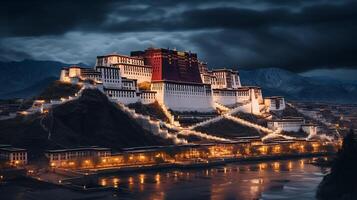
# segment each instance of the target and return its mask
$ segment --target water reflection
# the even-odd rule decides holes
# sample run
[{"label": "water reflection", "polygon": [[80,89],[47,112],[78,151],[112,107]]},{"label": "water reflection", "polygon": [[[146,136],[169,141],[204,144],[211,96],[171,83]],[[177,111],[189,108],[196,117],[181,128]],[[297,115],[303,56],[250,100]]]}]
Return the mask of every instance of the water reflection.
[{"label": "water reflection", "polygon": [[171,170],[159,172],[148,172],[136,174],[101,177],[98,183],[103,186],[109,186],[117,188],[116,197],[120,198],[137,199],[208,199],[216,200],[237,199],[310,199],[314,197],[315,190],[323,175],[327,171],[308,164],[312,159],[304,159],[300,160],[293,160],[266,162],[251,164],[228,164],[224,166],[207,169],[175,170]]}]

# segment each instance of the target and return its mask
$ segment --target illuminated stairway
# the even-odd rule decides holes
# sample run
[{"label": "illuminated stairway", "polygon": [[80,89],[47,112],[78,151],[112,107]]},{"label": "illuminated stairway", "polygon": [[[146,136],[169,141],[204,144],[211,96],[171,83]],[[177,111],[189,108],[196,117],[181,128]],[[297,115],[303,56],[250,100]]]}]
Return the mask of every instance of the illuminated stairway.
[{"label": "illuminated stairway", "polygon": [[224,106],[224,105],[217,102],[214,102],[215,109],[217,109],[224,112],[227,112],[231,109],[229,108],[226,106]]},{"label": "illuminated stairway", "polygon": [[174,125],[175,126],[179,127],[181,126],[179,122],[177,121],[175,121],[174,115],[172,115],[168,108],[163,104],[159,103],[159,104],[167,118],[169,119],[170,124]]},{"label": "illuminated stairway", "polygon": [[173,127],[175,126],[171,126],[160,120],[156,121],[153,120],[148,116],[136,113],[135,110],[131,109],[123,104],[118,102],[116,102],[116,103],[121,110],[126,113],[138,123],[141,127],[150,132],[165,139],[170,139],[176,144],[185,144],[188,142],[184,139],[178,138],[176,134],[169,133],[169,132],[166,128],[162,128],[163,123],[164,124],[168,127]]}]

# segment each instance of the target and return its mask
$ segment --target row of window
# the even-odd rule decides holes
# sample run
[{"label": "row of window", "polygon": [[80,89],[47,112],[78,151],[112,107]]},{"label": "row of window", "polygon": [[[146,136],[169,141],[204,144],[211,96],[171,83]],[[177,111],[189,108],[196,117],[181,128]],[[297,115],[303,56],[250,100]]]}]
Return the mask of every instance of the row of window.
[{"label": "row of window", "polygon": [[106,63],[112,64],[116,64],[121,63],[137,65],[144,65],[144,61],[141,59],[131,58],[119,56],[109,56],[111,57],[99,58],[97,62],[99,64],[108,64]]},{"label": "row of window", "polygon": [[100,72],[102,72],[102,75],[104,79],[120,79],[120,76],[119,69],[111,68],[99,68]]},{"label": "row of window", "polygon": [[125,97],[132,98],[136,97],[135,92],[133,91],[128,91],[112,90],[108,90],[107,93],[109,96],[116,97]]},{"label": "row of window", "polygon": [[142,93],[141,96],[142,99],[154,99],[156,95],[154,94],[156,93]]},{"label": "row of window", "polygon": [[[51,154],[50,158],[52,159],[50,160],[64,160],[78,158],[83,157],[87,157],[91,156],[94,152],[90,151],[83,151],[79,152],[69,152],[65,153]],[[98,152],[97,155],[99,156],[103,156],[110,155],[110,153],[108,152]]]},{"label": "row of window", "polygon": [[238,96],[249,96],[249,91],[239,91],[237,92]]},{"label": "row of window", "polygon": [[141,74],[151,74],[151,68],[145,67],[132,66],[124,65],[124,69],[123,72],[126,73],[135,72]]}]

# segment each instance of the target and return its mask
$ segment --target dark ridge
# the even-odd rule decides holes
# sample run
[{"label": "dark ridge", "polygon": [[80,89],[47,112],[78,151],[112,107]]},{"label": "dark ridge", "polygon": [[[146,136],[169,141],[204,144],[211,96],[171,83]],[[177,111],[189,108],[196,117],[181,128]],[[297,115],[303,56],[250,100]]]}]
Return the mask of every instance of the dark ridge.
[{"label": "dark ridge", "polygon": [[169,120],[166,116],[158,103],[159,102],[153,102],[155,103],[145,105],[141,103],[139,103],[129,104],[128,107],[135,110],[135,112],[152,117],[154,119],[159,119],[163,121],[168,122]]},{"label": "dark ridge", "polygon": [[78,92],[80,90],[80,86],[75,84],[67,83],[62,82],[57,80],[48,85],[37,97],[37,99],[49,100],[54,99],[59,99],[62,97],[74,96],[74,94]]},{"label": "dark ridge", "polygon": [[[12,146],[27,148],[31,156],[35,156],[43,155],[42,152],[47,149],[66,148],[71,148],[81,146],[93,146],[93,145],[112,148],[119,151],[121,148],[130,147],[152,145],[162,145],[171,144],[171,141],[165,140],[146,131],[133,120],[125,113],[120,110],[116,105],[109,101],[105,95],[98,90],[89,89],[84,91],[80,98],[58,106],[47,114],[22,117],[9,120],[0,121],[0,143],[14,145]],[[49,133],[46,129],[50,130],[50,140],[48,140]]]},{"label": "dark ridge", "polygon": [[233,121],[227,119],[223,119],[216,122],[209,124],[210,125],[195,128],[195,130],[205,133],[221,137],[230,138],[240,137],[251,136],[258,136],[260,135],[259,131],[256,130],[252,128],[241,125]]}]

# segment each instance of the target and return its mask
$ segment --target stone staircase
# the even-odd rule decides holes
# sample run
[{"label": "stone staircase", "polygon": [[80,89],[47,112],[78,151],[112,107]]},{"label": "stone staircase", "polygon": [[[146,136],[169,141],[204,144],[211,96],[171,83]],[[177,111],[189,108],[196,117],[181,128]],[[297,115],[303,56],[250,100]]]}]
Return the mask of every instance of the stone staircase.
[{"label": "stone staircase", "polygon": [[174,125],[175,126],[179,127],[181,126],[179,122],[177,121],[175,121],[174,115],[172,115],[168,108],[163,104],[159,103],[159,104],[167,118],[169,119],[170,124]]},{"label": "stone staircase", "polygon": [[122,111],[126,113],[138,123],[141,127],[150,132],[165,139],[170,139],[176,144],[184,144],[189,143],[184,139],[178,138],[176,134],[172,134],[166,129],[161,127],[164,125],[171,128],[175,128],[177,127],[171,125],[171,126],[160,120],[155,121],[153,120],[148,116],[136,113],[135,110],[131,109],[123,104],[118,102],[114,101]]},{"label": "stone staircase", "polygon": [[215,102],[214,105],[215,109],[216,109],[220,110],[224,112],[227,112],[231,109],[226,106],[217,102]]}]

